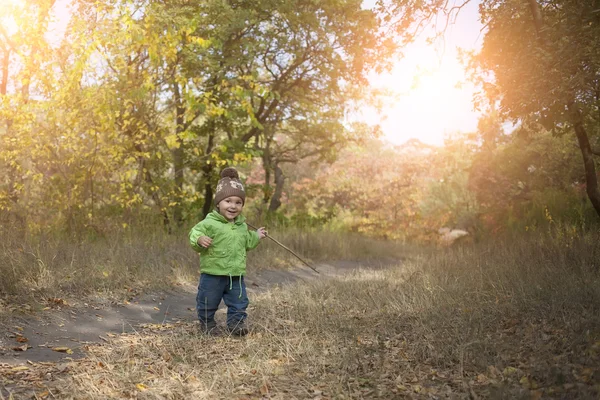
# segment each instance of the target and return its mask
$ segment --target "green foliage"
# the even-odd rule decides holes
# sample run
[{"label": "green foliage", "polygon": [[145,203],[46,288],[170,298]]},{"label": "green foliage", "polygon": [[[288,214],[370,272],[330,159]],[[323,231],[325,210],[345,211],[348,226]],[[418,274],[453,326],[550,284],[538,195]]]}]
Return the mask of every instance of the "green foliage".
[{"label": "green foliage", "polygon": [[209,188],[215,185],[219,170],[227,164],[243,165],[267,153],[283,163],[318,153],[331,160],[340,144],[367,131],[352,129],[341,124],[346,111],[365,97],[366,73],[375,65],[382,63],[393,53],[379,35],[380,21],[374,12],[362,8],[360,1],[284,2],[160,2],[144,0],[78,3],[74,8],[63,41],[50,45],[44,42],[48,20],[51,16],[53,2],[26,3],[22,8],[6,8],[6,17],[19,22],[16,33],[0,35],[3,52],[12,62],[2,76],[12,78],[0,98],[0,114],[7,123],[0,128],[0,218],[5,224],[11,221],[25,230],[101,231],[114,220],[125,226],[132,217],[152,211],[169,228],[193,217],[213,201]]},{"label": "green foliage", "polygon": [[[537,125],[542,125],[547,130],[559,135],[575,132],[582,157],[585,174],[586,191],[596,211],[600,216],[600,193],[594,155],[598,155],[600,113],[599,88],[600,59],[597,49],[600,44],[600,18],[597,12],[598,3],[582,0],[564,0],[553,2],[502,0],[486,0],[480,6],[481,21],[488,27],[481,51],[471,59],[471,66],[489,102],[499,105],[499,113],[501,117],[521,122],[523,127],[538,130]],[[568,170],[565,178],[569,177]]]}]

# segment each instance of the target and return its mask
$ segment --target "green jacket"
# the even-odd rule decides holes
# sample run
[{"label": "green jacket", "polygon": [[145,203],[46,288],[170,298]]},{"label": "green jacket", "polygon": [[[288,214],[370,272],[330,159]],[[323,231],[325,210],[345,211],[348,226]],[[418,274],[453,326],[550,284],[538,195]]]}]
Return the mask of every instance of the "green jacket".
[{"label": "green jacket", "polygon": [[[204,220],[194,226],[189,234],[190,243],[193,249],[200,253],[200,272],[214,275],[237,276],[246,275],[246,256],[247,250],[254,249],[258,245],[260,240],[258,234],[254,231],[249,231],[244,216],[239,215],[232,224],[214,209]],[[197,241],[200,236],[208,236],[213,240],[211,245],[207,248],[198,245]]]}]

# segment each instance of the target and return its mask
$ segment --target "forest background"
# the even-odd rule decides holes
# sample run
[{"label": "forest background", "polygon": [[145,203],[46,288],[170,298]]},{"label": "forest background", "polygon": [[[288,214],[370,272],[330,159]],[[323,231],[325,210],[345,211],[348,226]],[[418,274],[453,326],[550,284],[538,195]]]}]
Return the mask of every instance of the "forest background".
[{"label": "forest background", "polygon": [[[461,53],[468,79],[477,89],[472,106],[482,115],[475,131],[448,136],[442,147],[415,139],[395,145],[383,139],[380,127],[358,122],[361,111],[380,105],[389,93],[370,86],[369,74],[386,74],[424,29],[432,42],[440,40],[468,2],[441,0],[139,0],[71,0],[68,21],[58,38],[51,33],[63,0],[0,0],[0,356],[23,365],[0,363],[0,398],[182,398],[461,398],[600,398],[600,194],[597,165],[600,152],[600,0],[479,0],[482,47]],[[194,298],[199,256],[190,249],[187,233],[211,208],[219,172],[226,166],[236,166],[248,190],[246,217],[321,269],[321,276],[306,270],[307,281],[279,288],[256,278],[262,275],[286,276],[279,268],[298,266],[298,260],[268,240],[248,254],[248,286],[252,291],[250,335],[241,340],[200,335],[192,306],[171,324],[169,312]],[[119,331],[91,330],[102,343],[81,342],[64,324],[102,323],[109,311],[134,308],[134,320],[116,319]],[[439,246],[440,228],[465,230],[469,234],[450,247]],[[34,353],[65,354],[60,363],[35,362]],[[66,348],[50,341],[52,332],[66,341]],[[134,323],[151,314],[157,324]],[[432,108],[428,119],[441,118]]]},{"label": "forest background", "polygon": [[[22,270],[14,268],[30,255],[46,269],[40,249],[69,243],[82,249],[115,239],[124,244],[176,240],[212,208],[213,191],[222,167],[236,165],[247,185],[249,202],[244,209],[251,222],[282,231],[357,233],[374,238],[414,243],[436,243],[441,227],[467,230],[472,241],[545,233],[556,228],[574,237],[599,228],[600,198],[596,165],[600,149],[600,5],[584,0],[544,1],[487,0],[480,3],[480,18],[485,27],[481,50],[462,55],[472,80],[479,89],[473,104],[482,114],[477,131],[448,137],[444,146],[431,146],[414,139],[398,146],[381,139],[378,127],[354,121],[350,116],[386,95],[369,87],[368,73],[388,70],[401,51],[428,24],[440,36],[462,7],[444,2],[380,1],[367,8],[359,1],[147,1],[74,2],[62,40],[47,37],[55,0],[11,1],[2,2],[0,109],[0,219],[6,263],[2,263],[5,289],[24,279]],[[97,267],[97,274],[110,275],[105,266]]]}]

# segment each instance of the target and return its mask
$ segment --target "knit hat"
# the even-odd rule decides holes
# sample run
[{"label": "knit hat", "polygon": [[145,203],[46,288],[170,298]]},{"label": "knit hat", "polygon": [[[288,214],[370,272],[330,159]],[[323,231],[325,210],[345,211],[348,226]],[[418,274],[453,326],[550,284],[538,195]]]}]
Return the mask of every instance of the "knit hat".
[{"label": "knit hat", "polygon": [[219,202],[228,197],[232,196],[236,196],[241,198],[244,203],[246,195],[244,187],[239,178],[238,171],[232,167],[228,167],[223,169],[220,174],[221,178],[218,183],[216,188],[216,192],[214,200],[215,205],[219,204]]}]

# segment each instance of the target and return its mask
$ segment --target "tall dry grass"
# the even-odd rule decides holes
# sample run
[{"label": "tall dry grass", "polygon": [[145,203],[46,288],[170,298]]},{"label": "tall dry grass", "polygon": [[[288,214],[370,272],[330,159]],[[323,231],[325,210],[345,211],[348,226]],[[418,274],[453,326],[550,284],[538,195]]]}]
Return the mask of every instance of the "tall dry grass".
[{"label": "tall dry grass", "polygon": [[[58,237],[38,237],[17,241],[6,232],[0,235],[0,295],[37,297],[58,296],[79,296],[89,293],[103,293],[109,296],[118,295],[127,288],[154,289],[184,282],[196,282],[199,266],[198,255],[189,247],[187,231],[169,235],[159,230],[151,233],[131,231],[119,232],[100,238],[86,240]],[[309,261],[338,259],[351,260],[374,258],[396,257],[399,252],[397,246],[368,239],[358,235],[315,231],[309,233],[296,230],[270,232],[275,238]],[[248,258],[248,270],[273,269],[299,264],[295,257],[271,241],[264,239],[258,248],[250,252]]]},{"label": "tall dry grass", "polygon": [[193,323],[151,326],[90,349],[90,358],[82,362],[61,382],[57,393],[72,398],[100,399],[133,397],[146,399],[233,398],[323,399],[396,398],[591,399],[600,396],[600,236],[597,232],[581,236],[558,231],[553,234],[430,252],[385,271],[360,271],[342,278],[274,289],[255,298],[250,313],[253,331],[246,339],[201,336]]}]

